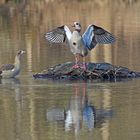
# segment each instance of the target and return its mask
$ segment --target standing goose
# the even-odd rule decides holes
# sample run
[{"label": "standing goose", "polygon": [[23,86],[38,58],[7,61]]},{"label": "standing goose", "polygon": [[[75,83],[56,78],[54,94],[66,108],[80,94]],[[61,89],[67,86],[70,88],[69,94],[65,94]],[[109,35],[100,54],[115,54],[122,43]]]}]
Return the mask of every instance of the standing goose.
[{"label": "standing goose", "polygon": [[1,66],[0,71],[0,76],[3,78],[13,78],[19,74],[20,73],[21,65],[21,61],[20,63],[22,54],[26,53],[24,52],[26,51],[21,50],[19,51],[18,51],[15,57],[15,61],[14,64],[5,64]]},{"label": "standing goose", "polygon": [[74,54],[75,58],[75,63],[74,68],[78,68],[80,67],[78,63],[80,58],[80,55],[83,59],[83,68],[86,69],[85,57],[87,56],[88,52],[88,50],[92,50],[97,44],[111,44],[115,42],[115,38],[112,34],[100,27],[93,25],[93,24],[88,26],[86,30],[82,36],[81,37],[80,31],[81,33],[81,24],[78,22],[74,22],[74,24],[72,27],[76,28],[75,29],[72,33],[68,27],[69,26],[64,25],[56,28],[51,31],[47,32],[45,35],[46,38],[49,42],[54,43],[62,43],[66,41],[67,38],[68,46],[69,46],[72,53]]}]

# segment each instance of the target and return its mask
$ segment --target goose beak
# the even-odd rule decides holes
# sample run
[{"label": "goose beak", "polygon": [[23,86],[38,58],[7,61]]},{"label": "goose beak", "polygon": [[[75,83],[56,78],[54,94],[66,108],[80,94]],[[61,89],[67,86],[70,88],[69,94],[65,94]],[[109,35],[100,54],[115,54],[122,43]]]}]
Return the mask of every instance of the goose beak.
[{"label": "goose beak", "polygon": [[75,27],[74,23],[73,25],[70,26]]},{"label": "goose beak", "polygon": [[23,50],[22,49],[22,54],[25,54],[27,52]]}]

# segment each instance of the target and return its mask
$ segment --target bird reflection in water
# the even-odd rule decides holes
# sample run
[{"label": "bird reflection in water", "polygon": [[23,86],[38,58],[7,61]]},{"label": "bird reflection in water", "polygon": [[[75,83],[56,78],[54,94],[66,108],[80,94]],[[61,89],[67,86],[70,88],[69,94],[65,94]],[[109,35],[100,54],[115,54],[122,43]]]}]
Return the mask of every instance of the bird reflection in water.
[{"label": "bird reflection in water", "polygon": [[102,106],[99,108],[98,109],[94,107],[93,103],[91,103],[91,100],[89,100],[87,92],[87,84],[85,83],[75,83],[73,87],[74,87],[74,94],[72,94],[69,101],[68,106],[66,110],[62,108],[55,107],[47,110],[46,117],[47,117],[47,121],[64,121],[65,125],[65,131],[69,131],[74,130],[76,135],[83,127],[91,131],[95,128],[102,128],[102,124],[103,124],[112,117],[112,111],[111,109],[107,109]]},{"label": "bird reflection in water", "polygon": [[100,127],[98,128],[102,127],[103,122],[104,123],[112,117],[112,109],[106,109],[101,106],[102,107],[98,109],[94,107],[94,106],[88,98],[87,90],[87,86],[86,83],[81,83],[83,84],[77,83],[76,83],[74,87],[74,91],[75,91],[69,102],[69,106],[67,111],[66,112],[65,126],[65,130],[68,131],[72,130],[74,128],[76,134],[83,126],[87,127],[89,131],[91,131],[95,128]]},{"label": "bird reflection in water", "polygon": [[0,79],[0,84],[7,85],[16,85],[14,84],[19,85],[20,84],[20,80],[17,78],[7,78],[3,79]]},{"label": "bird reflection in water", "polygon": [[92,130],[94,128],[95,124],[95,111],[94,106],[89,104],[88,99],[87,93],[86,90],[86,83],[82,83],[82,85],[81,85],[77,83],[78,84],[75,84],[74,88],[75,92],[73,96],[71,98],[69,104],[69,108],[66,112],[65,126],[65,130],[68,131],[72,128],[74,128],[76,133],[81,129],[85,123],[88,128],[88,130]]},{"label": "bird reflection in water", "polygon": [[15,100],[17,101],[21,101],[21,97],[22,99],[20,84],[21,84],[20,79],[16,78],[2,78],[4,79],[0,79],[0,84],[8,89],[9,89],[9,93],[13,93],[14,91],[15,95]]}]

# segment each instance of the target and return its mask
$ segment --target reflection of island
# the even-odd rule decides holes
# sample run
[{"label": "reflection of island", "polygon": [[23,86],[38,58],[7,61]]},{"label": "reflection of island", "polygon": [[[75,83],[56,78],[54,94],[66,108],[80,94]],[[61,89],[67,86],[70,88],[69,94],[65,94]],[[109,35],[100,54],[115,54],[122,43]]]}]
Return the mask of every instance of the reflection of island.
[{"label": "reflection of island", "polygon": [[105,124],[109,119],[112,115],[112,110],[108,108],[109,109],[103,108],[105,107],[97,109],[96,109],[88,98],[88,95],[86,89],[86,83],[76,83],[74,86],[74,93],[75,94],[71,95],[69,102],[68,107],[65,111],[65,109],[57,108],[57,107],[49,109],[47,112],[47,120],[50,121],[64,121],[65,125],[65,131],[70,131],[74,129],[75,133],[77,133],[83,127],[87,128],[90,131],[97,127],[102,127],[102,124]]}]

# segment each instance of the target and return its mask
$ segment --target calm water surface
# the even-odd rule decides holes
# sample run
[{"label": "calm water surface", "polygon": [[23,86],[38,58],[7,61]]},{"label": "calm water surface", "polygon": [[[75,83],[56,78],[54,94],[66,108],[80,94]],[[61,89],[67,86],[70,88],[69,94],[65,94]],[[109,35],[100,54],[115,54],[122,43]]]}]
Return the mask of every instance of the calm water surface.
[{"label": "calm water surface", "polygon": [[127,67],[136,71],[140,71],[140,65],[139,61],[140,51],[140,14],[139,10],[140,6],[140,2],[136,1],[118,2],[116,1],[112,3],[107,0],[103,2],[94,0],[80,1],[61,1],[36,0],[28,1],[24,0],[16,3],[12,2],[5,3],[0,0],[0,65],[7,63],[13,63],[14,58],[17,50],[24,49],[26,52],[22,59],[22,70],[19,77],[16,79],[1,79],[0,84],[0,140],[85,140],[140,140],[140,79],[132,79],[127,81],[113,82],[103,82],[95,81],[86,83],[82,82],[68,82],[50,81],[43,79],[33,79],[32,74],[43,70],[53,65],[74,60],[72,55],[69,50],[65,45],[50,45],[44,38],[44,33],[53,28],[65,24],[70,25],[76,20],[80,21],[83,26],[83,33],[88,25],[92,23],[102,27],[111,32],[117,37],[116,43],[112,45],[105,45],[96,47],[95,49],[91,51],[87,59],[92,62],[106,62]]}]

